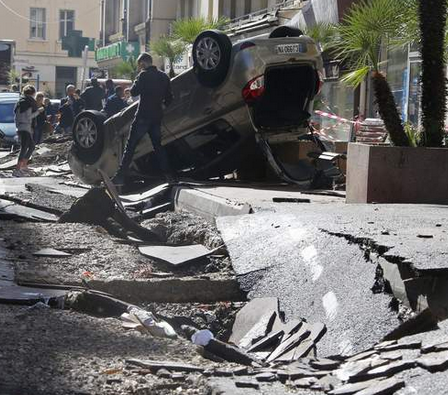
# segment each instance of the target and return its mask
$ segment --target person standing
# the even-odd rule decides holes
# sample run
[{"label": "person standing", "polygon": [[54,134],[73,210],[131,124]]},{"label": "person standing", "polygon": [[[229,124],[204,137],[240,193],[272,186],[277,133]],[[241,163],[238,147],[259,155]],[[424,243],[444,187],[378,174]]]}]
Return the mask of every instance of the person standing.
[{"label": "person standing", "polygon": [[104,109],[104,112],[108,115],[106,116],[111,117],[116,114],[120,112],[125,108],[127,107],[127,103],[124,100],[124,90],[121,86],[117,86],[115,89],[115,94],[109,97],[106,102]]},{"label": "person standing", "polygon": [[74,85],[68,85],[66,89],[67,96],[61,100],[59,109],[60,115],[60,120],[59,127],[63,133],[67,134],[71,134],[74,121],[75,117],[84,109],[84,103],[82,99],[76,94],[76,89]]},{"label": "person standing", "polygon": [[103,100],[105,93],[99,84],[98,80],[95,78],[91,78],[91,85],[85,89],[83,93],[80,96],[83,101],[84,101],[85,105],[85,110],[94,110],[101,111],[103,107]]},{"label": "person standing", "polygon": [[39,107],[34,97],[36,93],[34,86],[28,85],[23,88],[23,93],[20,98],[14,109],[16,129],[20,140],[21,147],[18,159],[17,167],[12,175],[19,176],[24,176],[28,166],[28,162],[35,148],[35,144],[33,140],[33,124],[36,117],[45,111],[43,107]]},{"label": "person standing", "polygon": [[106,79],[105,86],[106,89],[105,94],[105,99],[106,101],[108,97],[112,96],[115,92],[115,85],[112,79],[108,79],[107,81]]},{"label": "person standing", "polygon": [[134,120],[131,127],[130,134],[118,171],[111,181],[118,185],[123,185],[127,172],[132,160],[136,147],[143,136],[147,133],[151,139],[160,169],[164,174],[168,181],[172,181],[172,177],[170,169],[168,157],[164,148],[161,143],[161,125],[163,117],[163,107],[171,104],[173,97],[170,79],[166,74],[158,70],[153,64],[152,57],[147,53],[143,53],[138,57],[137,62],[140,72],[131,89],[131,96],[140,96],[140,100]]},{"label": "person standing", "polygon": [[[43,131],[46,123],[46,114],[44,110],[43,112],[39,113],[37,117],[35,119],[35,126],[33,136],[33,140],[36,145],[40,144],[42,140],[43,135]],[[44,103],[45,94],[41,92],[38,92],[35,98],[38,108],[43,107],[45,108]]]}]

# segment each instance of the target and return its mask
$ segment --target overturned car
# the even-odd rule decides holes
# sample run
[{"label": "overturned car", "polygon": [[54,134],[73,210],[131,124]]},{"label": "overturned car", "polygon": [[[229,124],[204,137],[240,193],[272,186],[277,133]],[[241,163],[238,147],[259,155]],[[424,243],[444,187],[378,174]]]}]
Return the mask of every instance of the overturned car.
[{"label": "overturned car", "polygon": [[[289,139],[306,135],[309,131],[308,124],[314,100],[322,85],[321,73],[322,63],[320,52],[315,42],[297,29],[280,25],[270,33],[232,43],[226,34],[216,31],[205,31],[198,36],[193,46],[194,67],[172,79],[173,103],[166,109],[162,129],[162,144],[166,147],[173,170],[190,178],[203,179],[222,176],[231,173],[247,160],[247,149],[255,140],[260,141],[264,152],[272,159],[268,139],[285,137]],[[120,113],[108,119],[101,112],[85,111],[77,116],[73,129],[73,144],[69,160],[73,172],[83,181],[93,185],[101,181],[97,168],[112,176],[118,168],[137,106],[136,102]],[[157,176],[159,172],[149,137],[145,136],[141,141],[134,155],[132,169],[147,176]],[[278,173],[285,174],[282,168],[276,168]]]}]

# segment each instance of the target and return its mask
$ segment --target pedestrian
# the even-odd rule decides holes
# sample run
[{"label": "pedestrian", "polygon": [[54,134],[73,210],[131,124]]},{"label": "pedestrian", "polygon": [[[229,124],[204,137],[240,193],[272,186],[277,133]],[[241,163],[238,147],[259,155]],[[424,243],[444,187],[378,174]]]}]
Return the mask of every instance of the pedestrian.
[{"label": "pedestrian", "polygon": [[131,89],[131,95],[136,96],[140,95],[140,100],[134,120],[132,124],[129,137],[121,162],[119,169],[112,181],[117,185],[123,184],[137,146],[142,137],[147,133],[151,139],[159,166],[168,181],[173,180],[170,170],[168,157],[164,148],[161,143],[161,125],[163,117],[163,106],[169,106],[173,98],[170,79],[166,74],[158,70],[153,64],[152,57],[147,53],[143,53],[138,57],[137,62],[140,72]]},{"label": "pedestrian", "polygon": [[84,101],[86,110],[94,110],[101,111],[103,107],[103,101],[105,94],[104,90],[101,87],[97,79],[92,77],[91,81],[91,85],[84,90],[84,91],[80,96],[83,101]]},{"label": "pedestrian", "polygon": [[115,89],[115,94],[109,97],[106,102],[104,109],[104,112],[108,115],[106,116],[111,117],[116,114],[120,112],[125,108],[127,107],[127,104],[124,99],[124,90],[121,86],[117,86]]},{"label": "pedestrian", "polygon": [[47,96],[44,100],[45,113],[47,121],[51,124],[50,125],[54,126],[56,122],[57,109],[55,109],[55,108],[48,97]]},{"label": "pedestrian", "polygon": [[[46,115],[44,110],[43,112],[39,113],[37,117],[35,119],[35,126],[33,136],[34,143],[37,145],[41,143],[43,134],[43,132],[46,122]],[[42,92],[38,92],[35,97],[36,102],[38,108],[44,107],[44,102],[45,94]]]},{"label": "pedestrian", "polygon": [[124,99],[127,104],[130,105],[135,102],[131,94],[131,92],[130,88],[126,88],[124,91]]},{"label": "pedestrian", "polygon": [[17,168],[14,170],[13,175],[18,177],[25,176],[28,168],[28,162],[35,148],[35,144],[33,140],[33,125],[35,118],[41,113],[45,111],[43,107],[39,107],[34,97],[36,93],[34,86],[30,85],[26,85],[23,90],[23,94],[21,96],[14,109],[16,129],[20,140],[21,147],[18,159]]},{"label": "pedestrian", "polygon": [[60,107],[59,106],[60,117],[59,128],[62,133],[67,134],[71,134],[74,121],[75,117],[84,109],[84,103],[83,101],[76,92],[76,89],[74,85],[68,85],[66,89],[67,96],[61,100]]},{"label": "pedestrian", "polygon": [[106,89],[105,93],[105,97],[103,97],[107,100],[108,97],[112,96],[115,92],[115,85],[112,79],[108,79],[107,81],[106,79],[105,85]]}]

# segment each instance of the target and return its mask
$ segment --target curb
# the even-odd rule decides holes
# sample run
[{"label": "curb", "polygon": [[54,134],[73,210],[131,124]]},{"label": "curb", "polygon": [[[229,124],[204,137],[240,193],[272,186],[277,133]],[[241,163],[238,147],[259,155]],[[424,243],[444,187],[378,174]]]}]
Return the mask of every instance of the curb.
[{"label": "curb", "polygon": [[217,217],[232,216],[236,216],[248,214],[252,213],[252,207],[246,203],[241,203],[191,188],[187,187],[177,187],[173,189],[173,198],[175,210],[178,211],[183,209],[194,213],[204,218],[210,222],[214,222]]}]

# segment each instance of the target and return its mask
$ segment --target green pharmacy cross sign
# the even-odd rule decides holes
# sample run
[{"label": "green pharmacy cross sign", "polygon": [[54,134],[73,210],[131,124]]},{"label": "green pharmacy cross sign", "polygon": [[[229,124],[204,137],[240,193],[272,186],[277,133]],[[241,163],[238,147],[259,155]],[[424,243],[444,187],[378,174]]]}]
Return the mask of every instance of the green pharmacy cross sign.
[{"label": "green pharmacy cross sign", "polygon": [[122,42],[117,42],[105,47],[99,48],[96,51],[95,56],[95,60],[98,62],[116,59],[120,58],[127,61],[131,58],[136,58],[140,53],[140,46],[138,42],[134,42],[120,41]]},{"label": "green pharmacy cross sign", "polygon": [[94,51],[94,40],[87,37],[82,37],[82,31],[77,30],[73,30],[66,36],[62,38],[62,49],[68,51],[68,57],[81,57],[84,50],[85,46],[89,46],[89,50]]}]

